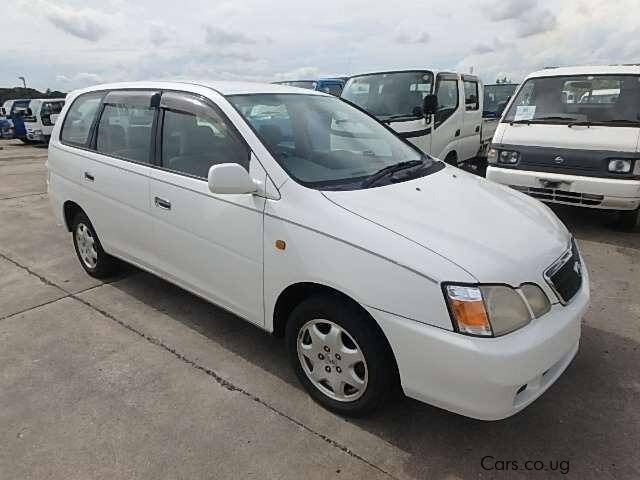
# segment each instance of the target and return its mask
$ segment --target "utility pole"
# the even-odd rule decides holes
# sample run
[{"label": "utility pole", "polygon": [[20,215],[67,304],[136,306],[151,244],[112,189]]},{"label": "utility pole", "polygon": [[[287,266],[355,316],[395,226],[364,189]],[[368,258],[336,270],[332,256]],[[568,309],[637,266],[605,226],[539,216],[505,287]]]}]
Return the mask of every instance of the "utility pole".
[{"label": "utility pole", "polygon": [[26,80],[24,76],[18,76],[19,80],[21,80],[23,84],[23,88],[27,89],[26,88]]}]

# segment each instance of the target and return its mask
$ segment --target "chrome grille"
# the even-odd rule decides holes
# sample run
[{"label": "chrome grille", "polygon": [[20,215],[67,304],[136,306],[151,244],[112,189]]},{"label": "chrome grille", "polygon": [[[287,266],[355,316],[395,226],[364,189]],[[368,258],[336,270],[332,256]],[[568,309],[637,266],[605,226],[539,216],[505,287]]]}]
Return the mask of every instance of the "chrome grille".
[{"label": "chrome grille", "polygon": [[536,187],[528,187],[524,186],[510,185],[511,188],[527,194],[542,201],[575,205],[594,206],[600,205],[604,199],[604,195],[599,195],[576,192],[572,192],[556,189]]}]

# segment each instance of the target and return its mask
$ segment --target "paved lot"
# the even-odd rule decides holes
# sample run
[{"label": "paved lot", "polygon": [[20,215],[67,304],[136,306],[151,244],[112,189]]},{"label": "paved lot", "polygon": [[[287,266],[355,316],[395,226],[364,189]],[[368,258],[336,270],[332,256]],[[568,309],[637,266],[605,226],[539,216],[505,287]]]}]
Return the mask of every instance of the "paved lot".
[{"label": "paved lot", "polygon": [[[468,419],[407,399],[399,399],[375,417],[357,421],[341,419],[315,405],[297,384],[287,365],[283,343],[163,280],[131,268],[105,284],[86,276],[75,259],[70,236],[53,222],[45,192],[46,150],[1,140],[0,161],[0,479],[177,478],[408,478],[441,479],[476,478],[527,478],[634,479],[640,477],[640,281],[640,232],[623,233],[608,226],[608,215],[571,209],[557,211],[578,237],[592,276],[592,305],[584,321],[583,342],[577,358],[557,383],[524,412],[504,421],[488,423]],[[569,462],[569,473],[522,471],[525,461]],[[498,460],[519,461],[519,471],[482,470],[481,461],[486,455],[485,466],[501,468]]]}]

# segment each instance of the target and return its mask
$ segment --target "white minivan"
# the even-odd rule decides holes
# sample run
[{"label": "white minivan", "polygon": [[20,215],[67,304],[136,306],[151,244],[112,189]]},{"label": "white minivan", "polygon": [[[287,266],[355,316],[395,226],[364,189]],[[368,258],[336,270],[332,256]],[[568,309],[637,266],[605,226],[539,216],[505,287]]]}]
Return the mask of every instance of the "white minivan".
[{"label": "white minivan", "polygon": [[491,139],[483,130],[483,86],[476,76],[446,71],[424,70],[407,70],[368,73],[350,77],[342,92],[341,97],[370,113],[394,130],[398,135],[414,144],[424,152],[453,165],[458,165],[474,161]]},{"label": "white minivan", "polygon": [[65,98],[53,98],[51,99],[32,99],[29,103],[24,119],[24,123],[26,131],[26,138],[31,141],[36,142],[48,143],[55,123],[65,103]]},{"label": "white minivan", "polygon": [[581,319],[590,299],[588,275],[575,240],[550,209],[530,197],[462,171],[431,158],[362,111],[329,94],[277,85],[238,83],[135,82],[97,86],[71,93],[51,138],[48,160],[48,192],[57,220],[70,231],[81,266],[93,277],[110,275],[120,259],[165,278],[268,332],[285,337],[293,369],[309,394],[323,406],[349,416],[373,411],[400,385],[406,395],[478,419],[500,419],[516,413],[541,395],[562,373],[578,351]]},{"label": "white minivan", "polygon": [[530,74],[521,85],[507,108],[495,133],[488,161],[487,178],[521,191],[546,202],[617,211],[621,225],[631,229],[637,224],[640,213],[640,65],[630,66],[611,66],[551,68]]}]

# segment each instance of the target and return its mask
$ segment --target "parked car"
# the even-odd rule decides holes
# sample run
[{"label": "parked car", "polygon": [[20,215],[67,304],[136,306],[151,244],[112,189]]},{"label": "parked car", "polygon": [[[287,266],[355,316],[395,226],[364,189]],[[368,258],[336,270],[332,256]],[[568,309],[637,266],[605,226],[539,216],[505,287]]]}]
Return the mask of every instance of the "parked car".
[{"label": "parked car", "polygon": [[13,138],[14,129],[12,120],[7,117],[4,107],[0,107],[0,139],[9,139]]},{"label": "parked car", "polygon": [[565,227],[547,207],[530,197],[449,166],[430,157],[366,113],[329,94],[277,85],[224,82],[203,85],[180,82],[136,82],[96,86],[71,93],[53,132],[48,153],[48,193],[57,220],[71,232],[79,262],[88,274],[102,279],[114,271],[117,257],[166,279],[285,339],[293,369],[307,392],[322,405],[344,415],[362,415],[380,406],[400,384],[406,395],[464,415],[487,420],[508,417],[534,401],[560,376],[578,350],[581,318],[590,301],[588,275],[576,243]]},{"label": "parked car", "polygon": [[27,138],[30,141],[40,143],[48,143],[50,139],[52,130],[58,116],[62,110],[65,102],[65,98],[58,98],[54,99],[32,99],[29,103],[24,119]]},{"label": "parked car", "polygon": [[309,80],[298,80],[275,82],[273,84],[277,84],[302,88],[309,89],[331,94],[335,96],[340,96],[345,84],[345,80],[342,78],[325,78],[327,79]]},{"label": "parked car", "polygon": [[423,151],[453,165],[475,162],[490,140],[483,129],[482,111],[483,107],[482,82],[475,76],[449,72],[440,72],[429,70],[395,71],[357,75],[349,79],[340,97],[360,107],[388,125],[402,137],[409,140]]},{"label": "parked car", "polygon": [[31,141],[27,139],[26,130],[24,123],[24,117],[30,101],[29,99],[13,99],[11,100],[7,100],[3,105],[8,119],[10,119],[13,125],[13,138],[19,139],[25,143],[31,143]]},{"label": "parked car", "polygon": [[547,69],[530,74],[517,91],[497,129],[489,160],[487,176],[490,180],[507,185],[547,202],[618,211],[622,227],[632,228],[637,224],[640,210],[640,160],[639,150],[640,124],[640,66],[597,66]]}]

